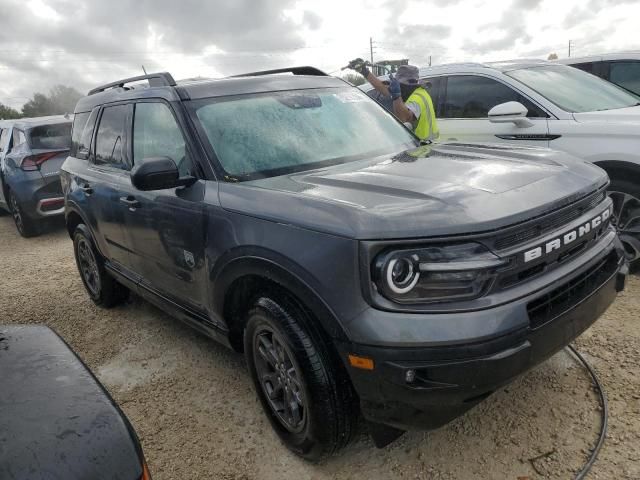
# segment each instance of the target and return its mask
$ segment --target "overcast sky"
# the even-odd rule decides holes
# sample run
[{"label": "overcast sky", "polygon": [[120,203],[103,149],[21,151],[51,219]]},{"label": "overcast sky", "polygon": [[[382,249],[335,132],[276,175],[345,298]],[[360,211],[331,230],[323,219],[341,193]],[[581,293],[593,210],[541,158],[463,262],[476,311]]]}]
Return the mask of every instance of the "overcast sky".
[{"label": "overcast sky", "polygon": [[501,60],[520,57],[546,58],[552,51],[565,58],[570,38],[575,56],[640,48],[638,29],[640,6],[639,0],[482,0],[264,0],[0,0],[0,102],[18,108],[36,91],[46,92],[56,83],[74,86],[83,92],[98,84],[142,73],[141,64],[149,71],[169,71],[177,78],[197,76],[219,76],[281,66],[310,64],[332,73],[356,56],[369,57],[369,36],[374,39],[374,60],[386,58],[410,58],[412,64],[425,66],[431,54],[433,64],[460,61]]}]

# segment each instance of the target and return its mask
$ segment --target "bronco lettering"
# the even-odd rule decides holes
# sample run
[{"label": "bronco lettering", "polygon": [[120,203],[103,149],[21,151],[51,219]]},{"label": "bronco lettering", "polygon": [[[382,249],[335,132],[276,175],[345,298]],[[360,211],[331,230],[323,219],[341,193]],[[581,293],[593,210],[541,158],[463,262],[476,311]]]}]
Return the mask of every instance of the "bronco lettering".
[{"label": "bronco lettering", "polygon": [[593,218],[588,222],[568,232],[557,238],[551,240],[542,245],[524,252],[524,263],[527,263],[543,256],[543,250],[545,255],[550,253],[572,243],[582,237],[601,226],[606,224],[611,215],[611,207],[599,215]]}]

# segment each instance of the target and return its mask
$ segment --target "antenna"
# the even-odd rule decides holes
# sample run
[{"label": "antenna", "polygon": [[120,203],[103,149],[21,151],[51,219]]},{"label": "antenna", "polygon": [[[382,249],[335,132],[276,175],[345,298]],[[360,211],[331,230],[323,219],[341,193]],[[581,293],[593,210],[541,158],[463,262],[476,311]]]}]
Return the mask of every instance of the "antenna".
[{"label": "antenna", "polygon": [[142,69],[144,73],[144,75],[147,75],[147,72],[143,64],[142,66],[141,64],[142,68]]}]

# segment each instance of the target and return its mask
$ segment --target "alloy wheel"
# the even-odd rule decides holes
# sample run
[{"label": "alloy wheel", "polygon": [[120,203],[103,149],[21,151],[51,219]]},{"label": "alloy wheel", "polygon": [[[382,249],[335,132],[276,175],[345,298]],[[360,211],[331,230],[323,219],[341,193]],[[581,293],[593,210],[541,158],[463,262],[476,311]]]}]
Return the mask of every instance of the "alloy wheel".
[{"label": "alloy wheel", "polygon": [[307,400],[302,386],[300,370],[279,333],[267,326],[263,326],[254,334],[253,350],[256,372],[262,389],[272,411],[281,423],[289,432],[298,433],[304,429],[307,421]]},{"label": "alloy wheel", "polygon": [[99,296],[101,285],[99,270],[97,262],[91,246],[87,240],[83,238],[78,240],[77,249],[78,260],[79,268],[86,286],[93,296]]},{"label": "alloy wheel", "polygon": [[18,201],[13,192],[10,193],[11,211],[12,215],[17,228],[21,234],[24,230],[24,225],[22,215]]},{"label": "alloy wheel", "polygon": [[608,193],[614,204],[613,217],[612,221],[617,229],[621,240],[624,246],[629,261],[632,262],[640,259],[640,199],[630,194],[616,191],[609,191]]}]

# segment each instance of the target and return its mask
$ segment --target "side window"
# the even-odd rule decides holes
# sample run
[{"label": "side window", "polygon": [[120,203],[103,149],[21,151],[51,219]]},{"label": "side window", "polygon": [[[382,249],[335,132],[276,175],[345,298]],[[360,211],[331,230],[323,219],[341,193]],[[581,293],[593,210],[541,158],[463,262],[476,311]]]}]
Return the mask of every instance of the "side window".
[{"label": "side window", "polygon": [[90,112],[85,112],[81,113],[75,113],[72,128],[72,136],[71,140],[72,142],[70,152],[70,156],[77,157],[81,138],[83,132],[90,115]]},{"label": "side window", "polygon": [[618,85],[640,96],[640,61],[626,61],[624,62],[610,62],[610,70],[609,81]]},{"label": "side window", "polygon": [[393,103],[391,97],[385,96],[374,88],[373,88],[367,92],[367,95],[377,102],[390,112],[393,112]]},{"label": "side window", "polygon": [[436,117],[440,118],[443,116],[444,104],[444,97],[443,93],[444,77],[432,77],[430,78],[426,78],[420,79],[424,87],[428,92],[431,97],[434,108],[436,112]]},{"label": "side window", "polygon": [[594,69],[594,63],[592,62],[585,62],[587,63],[572,64],[571,66],[575,67],[588,73],[595,74]]},{"label": "side window", "polygon": [[123,156],[124,148],[124,141],[125,121],[129,105],[118,105],[104,108],[98,129],[96,139],[94,163],[98,165],[108,165],[124,169],[128,169]]},{"label": "side window", "polygon": [[180,176],[195,175],[192,161],[188,154],[183,134],[170,109],[166,104],[157,102],[151,103],[144,102],[135,104],[135,110],[133,128],[133,165],[143,162],[145,158],[160,157],[169,157],[177,164]]},{"label": "side window", "polygon": [[0,152],[5,152],[8,148],[9,141],[10,135],[10,129],[4,128],[6,129],[0,129]]},{"label": "side window", "polygon": [[442,107],[443,118],[487,118],[488,112],[494,107],[505,102],[514,101],[522,103],[528,110],[528,118],[547,118],[547,114],[522,95],[511,88],[495,80],[486,77],[466,75],[467,76],[448,76],[445,97]]},{"label": "side window", "polygon": [[20,130],[14,128],[13,133],[13,137],[11,150],[15,150],[22,147],[26,142],[26,138],[24,132]]}]

